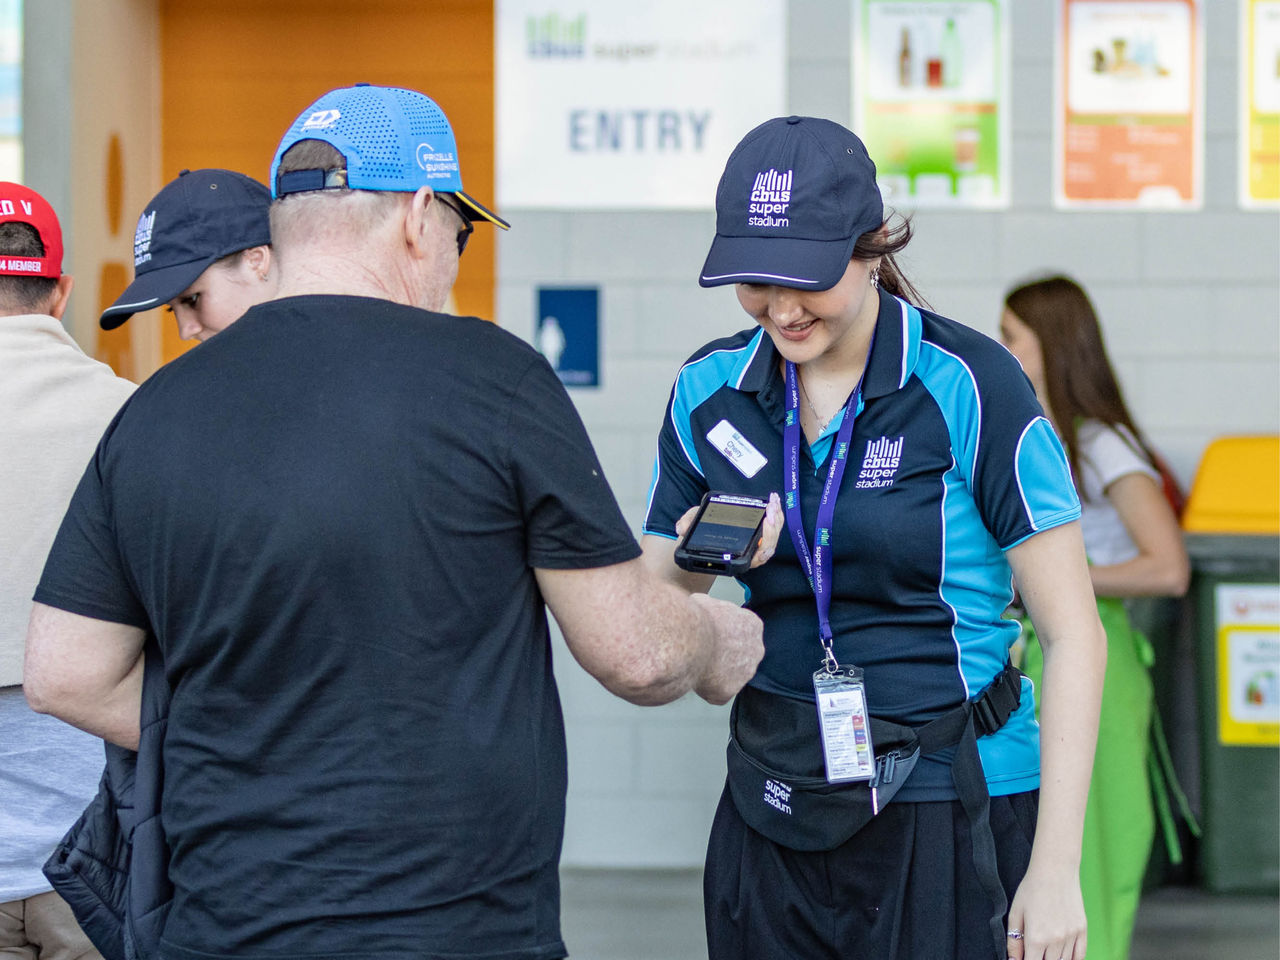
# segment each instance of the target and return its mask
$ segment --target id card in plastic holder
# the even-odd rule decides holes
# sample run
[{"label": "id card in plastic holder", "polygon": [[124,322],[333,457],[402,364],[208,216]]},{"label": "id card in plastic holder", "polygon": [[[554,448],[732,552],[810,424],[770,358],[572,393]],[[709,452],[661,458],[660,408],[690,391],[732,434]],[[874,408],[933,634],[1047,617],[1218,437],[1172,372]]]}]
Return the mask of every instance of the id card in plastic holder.
[{"label": "id card in plastic holder", "polygon": [[875,761],[862,672],[858,667],[845,667],[832,670],[820,669],[814,673],[813,678],[823,749],[827,782],[832,783],[868,780],[875,775]]}]

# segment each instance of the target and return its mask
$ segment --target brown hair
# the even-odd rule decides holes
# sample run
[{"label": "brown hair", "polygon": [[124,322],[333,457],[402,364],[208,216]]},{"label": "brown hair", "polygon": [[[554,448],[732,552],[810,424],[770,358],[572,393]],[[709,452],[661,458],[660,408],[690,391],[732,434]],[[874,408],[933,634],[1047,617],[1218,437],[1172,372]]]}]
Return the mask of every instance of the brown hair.
[{"label": "brown hair", "polygon": [[[0,313],[11,315],[48,312],[58,282],[57,278],[25,276],[0,275]],[[35,226],[18,221],[0,222],[0,255],[22,257],[44,257],[47,251]]]},{"label": "brown hair", "polygon": [[1081,419],[1095,419],[1111,427],[1124,426],[1138,444],[1138,452],[1157,470],[1161,464],[1132,419],[1108,356],[1095,309],[1082,287],[1067,276],[1054,276],[1015,287],[1005,297],[1005,307],[1038,336],[1043,360],[1047,402],[1066,450],[1073,475],[1079,481],[1078,425]]},{"label": "brown hair", "polygon": [[904,275],[894,256],[907,246],[913,234],[909,219],[899,216],[896,225],[887,219],[883,227],[863,234],[856,241],[852,256],[854,260],[867,261],[880,257],[879,284],[882,289],[915,305],[929,308],[928,304]]}]

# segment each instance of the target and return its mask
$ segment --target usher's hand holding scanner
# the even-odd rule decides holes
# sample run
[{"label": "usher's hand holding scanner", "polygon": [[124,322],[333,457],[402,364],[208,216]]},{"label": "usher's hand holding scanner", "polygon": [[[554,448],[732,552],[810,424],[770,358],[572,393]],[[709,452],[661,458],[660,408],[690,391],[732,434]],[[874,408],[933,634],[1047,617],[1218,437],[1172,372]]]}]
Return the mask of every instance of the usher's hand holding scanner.
[{"label": "usher's hand holding scanner", "polygon": [[711,491],[703,496],[699,510],[688,532],[675,550],[674,560],[681,568],[698,573],[738,576],[747,571],[760,540],[768,502],[754,498]]}]

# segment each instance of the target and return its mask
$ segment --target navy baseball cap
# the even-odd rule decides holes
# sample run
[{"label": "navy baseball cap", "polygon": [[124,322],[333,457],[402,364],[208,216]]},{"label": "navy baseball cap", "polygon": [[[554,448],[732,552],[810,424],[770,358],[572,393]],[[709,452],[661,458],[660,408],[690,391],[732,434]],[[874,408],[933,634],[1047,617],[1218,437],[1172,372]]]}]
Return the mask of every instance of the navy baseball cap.
[{"label": "navy baseball cap", "polygon": [[134,280],[99,319],[103,330],[118,328],[135,313],[155,308],[177,297],[217,260],[245,249],[270,243],[269,219],[270,193],[263,184],[238,172],[221,169],[202,169],[194,171],[184,170],[152,199],[138,220],[134,241]]},{"label": "navy baseball cap", "polygon": [[698,282],[705,287],[736,283],[756,283],[817,290],[832,288],[845,273],[858,237],[884,224],[883,200],[876,182],[876,169],[860,139],[845,127],[825,119],[794,116],[769,120],[748,133],[731,154],[717,188],[717,230]]},{"label": "navy baseball cap", "polygon": [[[456,140],[448,119],[437,103],[419,92],[401,88],[358,84],[326,93],[302,112],[288,129],[276,150],[270,173],[272,196],[277,199],[297,192],[343,188],[390,192],[415,192],[422,187],[456,195],[468,220],[489,222],[508,230],[510,224],[463,191]],[[346,160],[345,177],[333,177],[333,171],[307,169],[279,173],[280,158],[294,144],[312,138],[332,145]]]}]

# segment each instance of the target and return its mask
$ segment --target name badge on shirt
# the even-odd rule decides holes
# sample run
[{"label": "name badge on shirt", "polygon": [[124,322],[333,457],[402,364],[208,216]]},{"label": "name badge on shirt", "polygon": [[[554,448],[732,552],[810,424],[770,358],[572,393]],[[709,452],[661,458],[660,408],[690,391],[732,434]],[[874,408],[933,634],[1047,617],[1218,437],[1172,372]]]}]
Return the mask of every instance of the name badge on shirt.
[{"label": "name badge on shirt", "polygon": [[819,669],[813,676],[827,779],[828,783],[836,783],[871,779],[875,773],[875,762],[861,669],[854,667],[845,667],[832,670]]},{"label": "name badge on shirt", "polygon": [[728,421],[721,419],[705,436],[746,478],[753,478],[768,462],[766,457],[755,447]]}]

